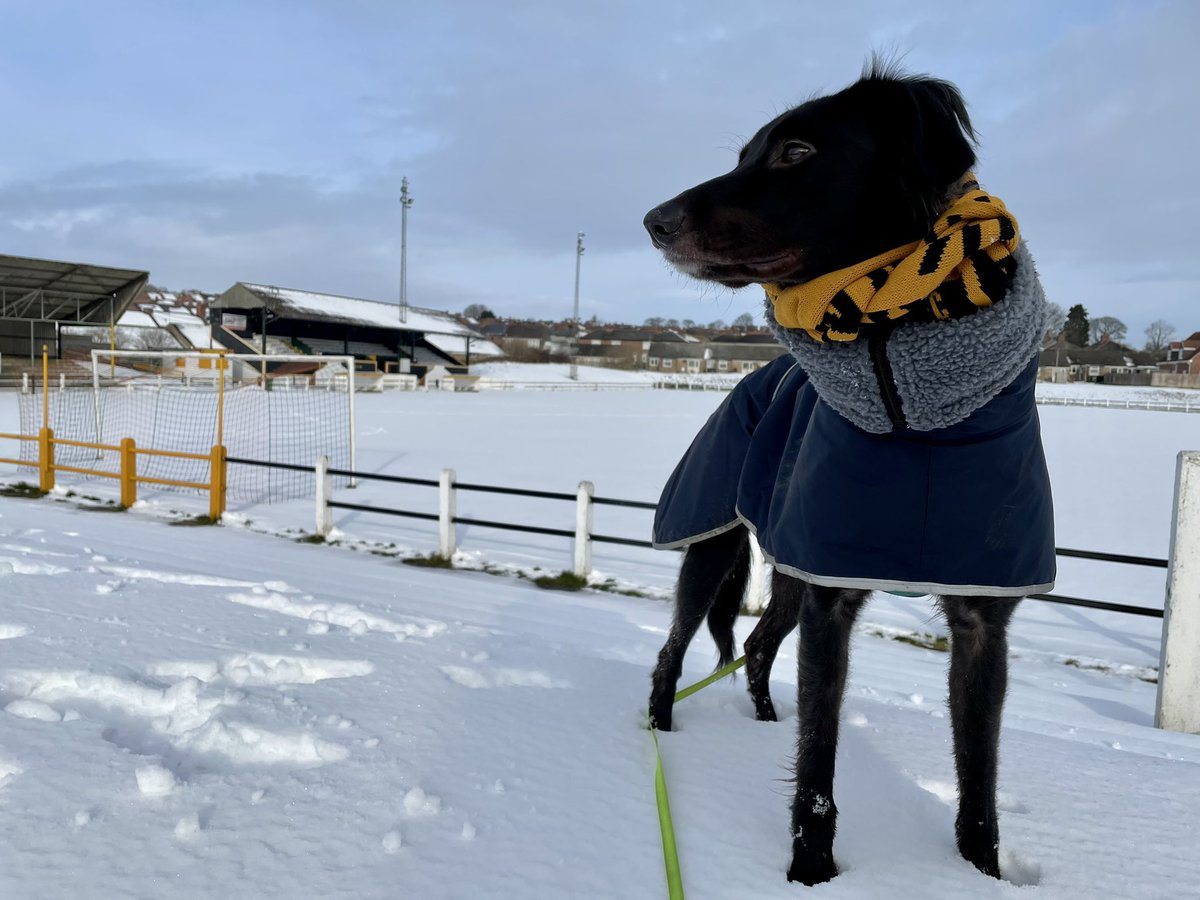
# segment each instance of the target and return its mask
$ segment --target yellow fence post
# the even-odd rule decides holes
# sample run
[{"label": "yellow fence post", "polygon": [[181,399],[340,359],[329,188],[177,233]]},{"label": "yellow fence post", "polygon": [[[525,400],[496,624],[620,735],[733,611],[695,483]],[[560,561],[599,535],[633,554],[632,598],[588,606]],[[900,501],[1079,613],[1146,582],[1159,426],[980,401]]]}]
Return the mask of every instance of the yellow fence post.
[{"label": "yellow fence post", "polygon": [[130,438],[123,438],[120,444],[120,486],[121,506],[127,508],[131,507],[136,503],[137,495],[136,449],[134,440]]},{"label": "yellow fence post", "polygon": [[39,487],[44,492],[49,492],[53,490],[55,484],[54,463],[54,440],[53,429],[44,426],[39,433]]},{"label": "yellow fence post", "polygon": [[226,464],[225,460],[226,452],[224,447],[218,444],[212,448],[210,467],[210,517],[214,522],[220,519],[225,510],[226,502]]}]

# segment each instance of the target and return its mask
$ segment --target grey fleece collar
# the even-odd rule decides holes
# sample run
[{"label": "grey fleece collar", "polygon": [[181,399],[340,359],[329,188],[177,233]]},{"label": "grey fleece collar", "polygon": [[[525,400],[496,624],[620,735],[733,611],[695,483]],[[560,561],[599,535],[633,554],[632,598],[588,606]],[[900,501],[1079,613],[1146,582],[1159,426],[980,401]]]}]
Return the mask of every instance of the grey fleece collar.
[{"label": "grey fleece collar", "polygon": [[[1014,255],[1018,267],[1011,286],[1003,301],[967,317],[945,321],[898,325],[887,340],[886,351],[907,427],[926,432],[958,424],[995,397],[1016,378],[1037,351],[1042,334],[1045,299],[1031,254],[1022,240]],[[803,330],[783,328],[774,318],[771,302],[766,300],[766,320],[778,340],[789,349],[809,377],[820,397],[834,410],[865,431],[882,434],[894,430],[882,397],[866,339],[842,343],[813,341]]]}]

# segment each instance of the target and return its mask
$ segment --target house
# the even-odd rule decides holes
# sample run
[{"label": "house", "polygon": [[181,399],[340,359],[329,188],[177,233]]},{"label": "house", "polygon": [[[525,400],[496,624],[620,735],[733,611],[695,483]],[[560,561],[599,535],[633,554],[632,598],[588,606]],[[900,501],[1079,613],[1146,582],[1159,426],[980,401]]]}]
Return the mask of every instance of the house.
[{"label": "house", "polygon": [[1055,338],[1045,343],[1039,353],[1038,366],[1038,380],[1053,383],[1066,383],[1074,380],[1079,368],[1072,360],[1072,354],[1076,354],[1081,348],[1065,339],[1064,335],[1060,334]]},{"label": "house", "polygon": [[642,369],[647,367],[651,345],[655,343],[695,343],[696,339],[675,331],[621,326],[607,326],[594,329],[580,336],[578,341],[577,356],[585,357],[592,363],[627,369]]},{"label": "house", "polygon": [[1160,371],[1173,374],[1192,375],[1200,376],[1200,330],[1181,341],[1173,341],[1168,344],[1166,360],[1158,363],[1157,367]]},{"label": "house", "polygon": [[789,351],[773,339],[766,342],[760,341],[714,342],[709,345],[712,350],[709,371],[721,373],[747,373],[763,367]]},{"label": "house", "polygon": [[787,352],[785,348],[773,341],[769,343],[743,342],[714,342],[691,343],[653,342],[648,352],[648,366],[651,370],[669,374],[732,373],[747,373],[762,367]]},{"label": "house", "polygon": [[1159,354],[1153,351],[1136,351],[1104,336],[1095,345],[1080,347],[1068,342],[1061,335],[1056,339],[1048,342],[1039,353],[1039,380],[1060,383],[1084,381],[1098,383],[1150,383],[1150,376],[1157,371],[1156,364]]}]

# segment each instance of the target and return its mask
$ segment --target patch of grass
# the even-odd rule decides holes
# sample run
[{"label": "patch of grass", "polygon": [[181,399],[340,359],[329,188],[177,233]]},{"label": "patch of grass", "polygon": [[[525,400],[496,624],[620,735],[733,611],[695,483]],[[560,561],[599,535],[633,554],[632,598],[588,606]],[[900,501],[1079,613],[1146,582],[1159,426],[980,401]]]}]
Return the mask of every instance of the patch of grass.
[{"label": "patch of grass", "polygon": [[219,524],[219,520],[207,515],[198,515],[195,516],[171,520],[169,524],[174,526],[189,527],[210,526]]},{"label": "patch of grass", "polygon": [[37,499],[46,496],[47,492],[42,490],[36,485],[25,482],[16,482],[18,483],[0,486],[0,496],[5,497],[11,497],[31,499]]},{"label": "patch of grass", "polygon": [[127,508],[113,501],[105,501],[88,504],[78,504],[76,508],[83,511],[100,512],[105,513],[126,512]]},{"label": "patch of grass", "polygon": [[[1085,671],[1094,671],[1106,674],[1118,674],[1117,670],[1112,666],[1101,663],[1093,663],[1085,662],[1076,658],[1068,658],[1062,661],[1066,665]],[[1155,676],[1134,672],[1134,677],[1141,681],[1153,684],[1157,684],[1159,679]]]},{"label": "patch of grass", "polygon": [[327,538],[323,535],[316,533],[310,533],[294,539],[296,542],[306,544],[323,544],[327,543]]},{"label": "patch of grass", "polygon": [[582,578],[567,570],[563,571],[556,575],[542,575],[532,580],[536,585],[545,589],[569,591],[578,591],[588,586],[587,578]]},{"label": "patch of grass", "polygon": [[591,587],[597,590],[624,596],[643,598],[647,598],[649,596],[642,591],[630,588],[622,588],[616,584],[615,580],[609,579],[600,583],[592,584]]},{"label": "patch of grass", "polygon": [[453,563],[450,558],[436,553],[431,553],[426,556],[419,556],[406,558],[402,560],[403,564],[419,567],[449,569],[453,568]]},{"label": "patch of grass", "polygon": [[893,640],[911,645],[944,653],[950,650],[949,640],[946,636],[923,633],[914,633],[910,634],[897,634],[892,636]]},{"label": "patch of grass", "polygon": [[900,633],[872,628],[865,631],[870,635],[891,640],[910,645],[939,652],[949,652],[950,646],[949,638],[945,636],[934,635],[929,633],[905,632]]}]

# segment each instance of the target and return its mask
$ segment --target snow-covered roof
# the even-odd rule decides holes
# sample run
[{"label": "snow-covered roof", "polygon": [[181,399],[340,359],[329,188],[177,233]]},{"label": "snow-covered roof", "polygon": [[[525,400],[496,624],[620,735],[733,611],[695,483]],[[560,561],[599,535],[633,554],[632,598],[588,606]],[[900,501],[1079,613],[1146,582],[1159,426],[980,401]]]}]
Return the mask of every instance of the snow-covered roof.
[{"label": "snow-covered roof", "polygon": [[[427,334],[425,338],[426,342],[445,353],[458,356],[467,353],[467,341],[462,337],[438,334]],[[504,351],[491,341],[476,339],[470,341],[469,352],[472,358],[495,357],[500,357],[504,356]]]},{"label": "snow-covered roof", "polygon": [[397,304],[302,290],[242,282],[222,295],[216,306],[235,306],[236,300],[225,301],[239,286],[259,298],[264,304],[282,317],[289,315],[354,324],[448,335],[469,335],[475,333],[446,312],[408,306],[404,322],[400,321]]},{"label": "snow-covered roof", "polygon": [[120,317],[116,325],[121,327],[144,328],[164,328],[175,325],[191,345],[197,348],[207,348],[211,346],[211,336],[209,327],[202,316],[198,314],[201,304],[209,300],[211,296],[195,292],[178,293],[153,288],[143,291],[129,308]]}]

